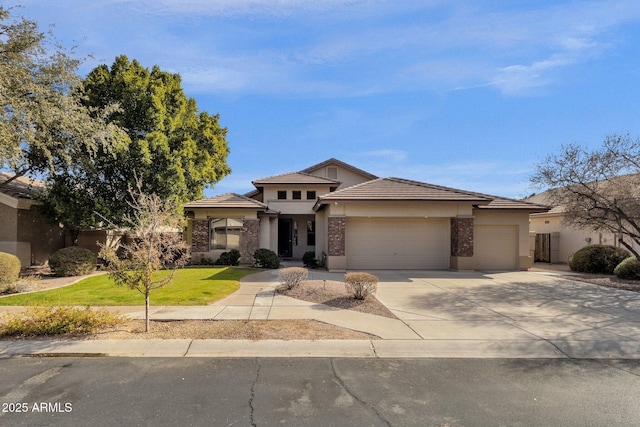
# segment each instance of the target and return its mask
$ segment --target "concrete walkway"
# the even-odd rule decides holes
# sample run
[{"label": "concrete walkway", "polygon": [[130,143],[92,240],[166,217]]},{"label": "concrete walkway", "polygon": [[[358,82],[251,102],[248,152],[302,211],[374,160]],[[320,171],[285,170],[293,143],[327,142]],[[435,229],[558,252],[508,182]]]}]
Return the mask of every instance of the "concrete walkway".
[{"label": "concrete walkway", "polygon": [[[311,319],[377,335],[381,340],[258,341],[236,340],[42,340],[0,341],[0,357],[34,354],[41,355],[81,355],[203,357],[388,357],[553,358],[640,359],[640,294],[558,278],[558,272],[546,271],[494,273],[435,271],[373,271],[380,279],[377,298],[395,313],[399,320],[339,309],[289,298],[275,293],[278,271],[266,271],[243,278],[238,292],[211,305],[202,307],[152,307],[151,318],[157,320],[210,319]],[[343,280],[343,274],[310,271],[310,280]],[[116,308],[134,318],[144,318],[144,312],[141,307]],[[13,308],[0,308],[0,312]]]}]

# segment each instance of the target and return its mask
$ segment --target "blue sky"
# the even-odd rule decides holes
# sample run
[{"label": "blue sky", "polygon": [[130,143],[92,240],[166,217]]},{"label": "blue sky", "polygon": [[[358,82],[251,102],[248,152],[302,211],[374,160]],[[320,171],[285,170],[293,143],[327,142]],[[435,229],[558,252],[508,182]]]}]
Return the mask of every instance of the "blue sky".
[{"label": "blue sky", "polygon": [[228,128],[231,174],[205,193],[209,196],[229,192],[243,193],[252,190],[251,180],[297,170],[334,157],[382,177],[394,176],[518,199],[534,191],[527,180],[538,163],[564,143],[578,142],[597,147],[608,133],[626,133],[640,137],[640,26],[640,3],[636,0],[579,1],[489,0],[472,1],[390,0],[95,0],[22,1],[13,13],[37,21],[43,30],[50,25],[57,40],[66,47],[76,46],[77,56],[93,55],[80,68],[83,75],[99,64],[109,64],[122,53],[150,68],[157,64],[163,70],[181,74],[186,95],[195,99],[201,110],[221,114],[220,123]]}]

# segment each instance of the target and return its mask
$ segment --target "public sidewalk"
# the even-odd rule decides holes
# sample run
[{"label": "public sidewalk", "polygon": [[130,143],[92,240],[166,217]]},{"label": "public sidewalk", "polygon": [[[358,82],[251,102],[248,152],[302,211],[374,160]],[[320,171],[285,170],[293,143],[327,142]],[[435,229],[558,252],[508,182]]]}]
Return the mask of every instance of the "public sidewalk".
[{"label": "public sidewalk", "polygon": [[[555,358],[640,359],[640,310],[634,309],[609,313],[603,305],[606,299],[635,301],[637,294],[609,289],[594,289],[594,285],[556,279],[553,272],[515,272],[499,274],[407,271],[374,272],[381,278],[377,297],[400,318],[395,319],[344,310],[298,300],[277,294],[274,290],[278,283],[278,270],[271,270],[244,277],[239,291],[209,306],[183,307],[151,307],[151,319],[158,320],[214,319],[310,319],[377,335],[379,340],[263,340],[259,341],[241,340],[42,340],[0,341],[0,358],[28,355],[45,356],[199,357],[297,357],[522,358]],[[560,314],[558,300],[567,301],[566,289],[577,289],[581,295],[586,288],[591,297],[601,295],[599,311],[594,312],[581,301],[568,302]],[[312,270],[309,279],[343,280],[343,274]],[[144,307],[114,307],[134,318],[144,318]],[[554,295],[560,282],[564,290],[562,295]],[[0,312],[13,309],[0,307]],[[557,322],[560,329],[552,329]]]}]

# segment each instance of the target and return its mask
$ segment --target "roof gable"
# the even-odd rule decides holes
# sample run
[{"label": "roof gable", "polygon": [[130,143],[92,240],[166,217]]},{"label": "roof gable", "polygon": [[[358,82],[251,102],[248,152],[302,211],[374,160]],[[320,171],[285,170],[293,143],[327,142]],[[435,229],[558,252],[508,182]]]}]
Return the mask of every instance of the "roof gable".
[{"label": "roof gable", "polygon": [[331,158],[320,163],[313,165],[302,170],[301,173],[315,174],[329,166],[335,166],[343,168],[363,177],[368,180],[373,180],[378,178],[378,177],[368,172],[361,169],[355,167],[349,164],[334,158]]}]

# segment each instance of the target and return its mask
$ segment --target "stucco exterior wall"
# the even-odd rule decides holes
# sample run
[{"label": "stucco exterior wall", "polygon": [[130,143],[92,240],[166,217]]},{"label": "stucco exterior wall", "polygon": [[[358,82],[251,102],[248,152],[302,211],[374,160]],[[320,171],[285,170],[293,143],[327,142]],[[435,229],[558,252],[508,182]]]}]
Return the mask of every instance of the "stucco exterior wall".
[{"label": "stucco exterior wall", "polygon": [[[340,186],[337,188],[340,189],[345,188],[354,185],[362,183],[367,181],[370,179],[363,177],[363,176],[343,167],[337,166],[337,180],[341,182]],[[329,176],[328,169],[333,166],[329,165],[311,171],[311,174],[320,177],[334,179]]]},{"label": "stucco exterior wall", "polygon": [[465,205],[449,203],[410,202],[404,203],[400,202],[362,203],[345,203],[339,202],[327,206],[331,215],[342,215],[360,217],[435,217],[446,218],[462,216],[471,216],[473,213],[473,207],[469,204]]},{"label": "stucco exterior wall", "polygon": [[530,230],[532,234],[545,234],[558,233],[557,248],[552,246],[552,251],[557,250],[558,256],[551,261],[561,263],[567,263],[573,254],[580,249],[586,246],[594,244],[600,244],[611,245],[621,247],[614,234],[579,229],[564,225],[562,215],[532,215],[530,218]]},{"label": "stucco exterior wall", "polygon": [[15,242],[17,239],[18,209],[10,207],[1,203],[0,204],[0,242]]}]

